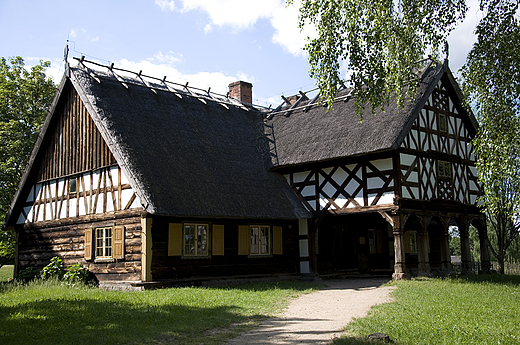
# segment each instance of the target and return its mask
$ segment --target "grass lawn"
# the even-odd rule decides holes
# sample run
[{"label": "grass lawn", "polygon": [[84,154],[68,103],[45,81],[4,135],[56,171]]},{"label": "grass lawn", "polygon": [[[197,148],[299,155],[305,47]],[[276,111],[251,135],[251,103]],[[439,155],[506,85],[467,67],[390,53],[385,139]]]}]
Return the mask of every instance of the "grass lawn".
[{"label": "grass lawn", "polygon": [[4,282],[13,277],[14,269],[14,265],[5,265],[0,268],[0,282]]},{"label": "grass lawn", "polygon": [[520,344],[520,276],[483,275],[466,277],[455,279],[421,279],[391,282],[399,288],[393,292],[394,302],[374,307],[366,318],[357,319],[348,325],[347,329],[353,336],[338,339],[334,341],[333,345],[348,345],[375,344],[364,340],[367,335],[378,332],[387,334],[397,344],[405,345],[418,344],[424,345],[457,344]]},{"label": "grass lawn", "polygon": [[59,282],[49,283],[36,282],[26,286],[0,283],[0,344],[206,344],[219,344],[224,340],[250,327],[255,323],[280,310],[292,298],[300,294],[312,291],[318,285],[299,282],[285,282],[243,285],[226,288],[175,288],[135,292],[105,291],[92,288],[62,286]]}]

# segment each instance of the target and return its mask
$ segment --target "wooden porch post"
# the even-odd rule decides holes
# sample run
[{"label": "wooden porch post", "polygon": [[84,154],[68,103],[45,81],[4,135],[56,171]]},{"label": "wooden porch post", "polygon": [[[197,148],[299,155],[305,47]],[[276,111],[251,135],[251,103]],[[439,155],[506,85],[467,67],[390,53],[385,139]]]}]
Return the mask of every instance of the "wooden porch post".
[{"label": "wooden porch post", "polygon": [[449,227],[448,223],[444,222],[442,223],[443,227],[443,230],[442,235],[440,240],[441,258],[441,271],[449,272],[453,272],[453,268],[451,262],[451,258],[449,244],[449,233],[448,229]]},{"label": "wooden porch post", "polygon": [[485,219],[481,222],[479,222],[479,226],[477,226],[478,234],[479,234],[481,265],[481,271],[484,273],[491,273],[491,266],[489,249],[488,245],[489,245],[487,233],[487,228]]},{"label": "wooden porch post", "polygon": [[392,217],[393,221],[392,228],[393,226],[394,243],[395,261],[394,268],[394,272],[392,276],[393,279],[410,279],[410,274],[406,271],[405,257],[403,229],[401,227],[401,217],[398,215]]},{"label": "wooden porch post", "polygon": [[468,222],[465,220],[461,222],[461,226],[460,224],[459,228],[461,247],[462,274],[469,274],[474,273],[472,269],[471,248],[470,250],[469,234],[468,230],[469,226]]},{"label": "wooden porch post", "polygon": [[151,232],[152,224],[152,218],[143,217],[141,220],[141,226],[142,230],[141,235],[141,247],[142,245],[141,254],[141,281],[146,282],[152,281],[151,267],[152,255],[152,236]]}]

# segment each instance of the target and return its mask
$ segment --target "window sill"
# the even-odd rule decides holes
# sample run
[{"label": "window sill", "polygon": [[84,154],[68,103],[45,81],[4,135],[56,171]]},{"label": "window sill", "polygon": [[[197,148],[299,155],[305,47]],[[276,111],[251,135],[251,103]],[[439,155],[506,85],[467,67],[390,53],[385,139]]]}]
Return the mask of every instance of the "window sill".
[{"label": "window sill", "polygon": [[249,253],[248,258],[269,258],[273,256],[272,254],[250,254]]},{"label": "window sill", "polygon": [[115,259],[113,258],[96,258],[94,261],[94,263],[106,263],[115,262]]}]

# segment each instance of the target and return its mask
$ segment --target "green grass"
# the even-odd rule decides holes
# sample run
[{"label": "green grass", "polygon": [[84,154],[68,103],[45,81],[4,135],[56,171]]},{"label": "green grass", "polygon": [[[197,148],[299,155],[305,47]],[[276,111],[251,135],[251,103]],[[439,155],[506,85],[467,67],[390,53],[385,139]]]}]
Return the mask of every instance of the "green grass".
[{"label": "green grass", "polygon": [[333,345],[349,345],[374,344],[365,340],[367,335],[378,332],[386,333],[397,344],[405,345],[412,344],[429,344],[433,345],[448,344],[520,344],[520,276],[476,276],[453,279],[421,279],[393,282],[398,288],[393,292],[394,302],[374,307],[366,318],[356,319],[345,328],[352,336],[335,340]]},{"label": "green grass", "polygon": [[0,282],[8,281],[8,279],[13,277],[14,269],[14,265],[5,265],[0,268]]},{"label": "green grass", "polygon": [[24,286],[4,283],[0,285],[0,344],[30,344],[36,342],[40,344],[218,344],[230,337],[246,329],[285,306],[288,300],[302,293],[309,292],[318,285],[298,282],[285,282],[243,285],[226,288],[176,288],[136,292],[106,291],[87,287],[74,288],[63,286],[58,282],[48,283],[37,282]]}]

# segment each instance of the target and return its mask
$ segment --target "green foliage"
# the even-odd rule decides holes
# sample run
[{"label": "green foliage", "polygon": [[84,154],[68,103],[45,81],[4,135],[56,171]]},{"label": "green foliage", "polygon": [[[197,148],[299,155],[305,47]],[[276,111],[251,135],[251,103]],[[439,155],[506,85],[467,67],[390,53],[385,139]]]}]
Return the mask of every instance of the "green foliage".
[{"label": "green foliage", "polygon": [[0,62],[0,223],[2,222],[11,202],[29,158],[37,137],[55,93],[56,88],[52,80],[45,75],[45,69],[50,66],[50,62],[41,62],[27,71],[22,57],[12,57],[8,59],[1,57]]},{"label": "green foliage", "polygon": [[474,142],[476,154],[478,158],[477,166],[479,174],[479,179],[483,186],[484,194],[481,200],[487,214],[495,240],[490,250],[499,263],[501,273],[508,250],[520,233],[520,101],[520,55],[520,25],[517,15],[519,2],[515,0],[481,0],[481,7],[485,15],[476,28],[477,41],[470,52],[462,73],[465,80],[463,86],[468,98],[468,103],[476,110],[480,124],[479,132]]},{"label": "green foliage", "polygon": [[6,264],[12,263],[14,259],[15,253],[15,243],[16,235],[14,229],[10,228],[4,230],[0,228],[0,268]]},{"label": "green foliage", "polygon": [[[355,320],[347,326],[347,331],[361,339],[372,333],[381,332],[387,334],[395,343],[403,345],[422,344],[520,344],[520,315],[517,308],[520,303],[520,276],[480,275],[456,279],[422,279],[394,282],[398,289],[393,292],[394,302],[377,306],[372,309],[368,317]],[[334,345],[353,344],[364,344],[355,340],[345,341],[341,338],[334,341]]]},{"label": "green foliage", "polygon": [[65,273],[65,268],[62,259],[56,256],[52,258],[49,264],[42,269],[41,274],[42,279],[56,279],[60,280],[64,278],[63,277]]},{"label": "green foliage", "polygon": [[97,282],[95,278],[91,273],[86,266],[81,265],[79,262],[68,267],[62,278],[64,282],[68,285],[74,286],[78,284],[93,285],[97,285]]},{"label": "green foliage", "polygon": [[149,290],[138,293],[132,293],[117,291],[106,291],[81,286],[72,288],[53,280],[49,281],[38,280],[27,285],[0,284],[0,338],[4,344],[32,344],[37,339],[39,344],[100,344],[220,344],[276,312],[286,305],[288,300],[302,293],[310,292],[317,285],[300,282],[285,282],[242,285],[226,288],[180,288]]},{"label": "green foliage", "polygon": [[[303,0],[300,9],[299,27],[311,26],[317,30],[317,37],[310,39],[305,48],[309,55],[310,75],[316,79],[322,95],[327,99],[330,108],[341,81],[340,70],[344,65],[350,74],[348,81],[354,89],[359,114],[367,101],[372,105],[372,109],[383,106],[388,103],[392,94],[396,94],[402,106],[406,89],[408,97],[414,97],[418,79],[417,72],[422,66],[418,61],[430,54],[434,59],[441,54],[447,55],[447,37],[457,23],[464,18],[467,8],[464,0],[445,1],[439,0],[418,1],[414,0],[375,0],[371,1],[361,0]],[[294,0],[289,0],[288,4],[293,4]]]}]

